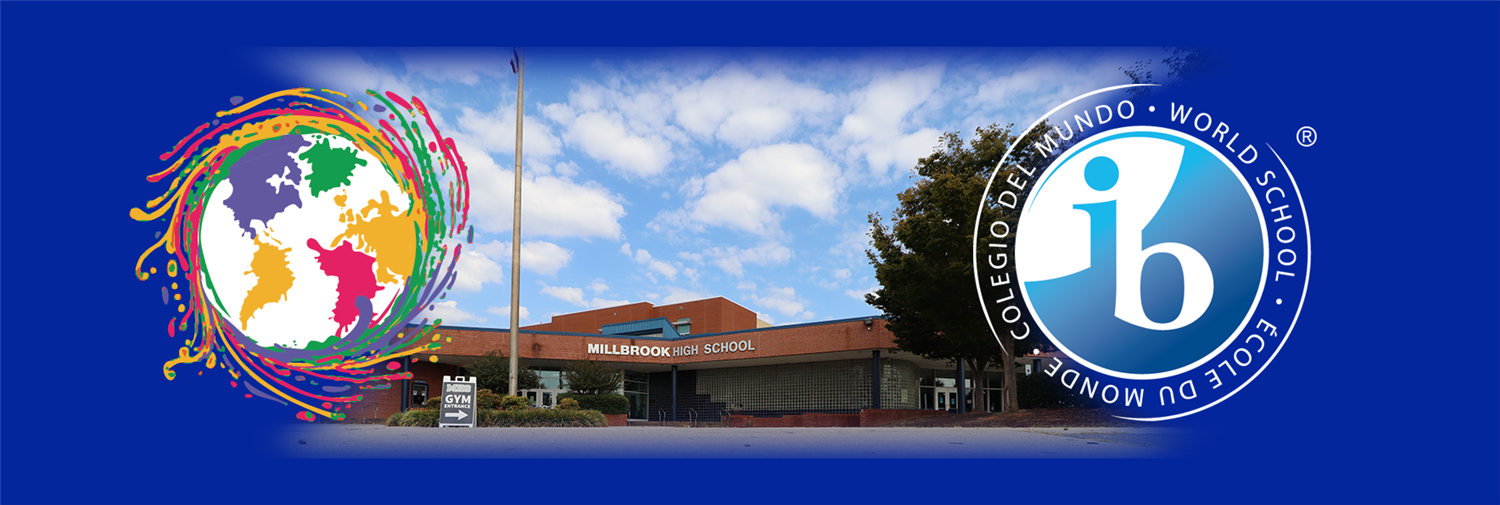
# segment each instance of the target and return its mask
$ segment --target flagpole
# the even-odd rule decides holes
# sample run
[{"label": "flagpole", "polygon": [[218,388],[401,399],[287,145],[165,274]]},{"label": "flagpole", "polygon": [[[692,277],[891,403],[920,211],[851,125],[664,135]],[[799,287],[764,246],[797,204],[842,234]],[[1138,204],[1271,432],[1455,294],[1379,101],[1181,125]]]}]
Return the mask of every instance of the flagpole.
[{"label": "flagpole", "polygon": [[512,238],[512,264],[510,269],[512,276],[510,297],[509,374],[509,396],[516,396],[518,392],[519,347],[518,342],[520,276],[521,223],[522,153],[522,140],[524,89],[524,58],[515,50],[514,72],[518,75],[515,160],[514,200]]}]

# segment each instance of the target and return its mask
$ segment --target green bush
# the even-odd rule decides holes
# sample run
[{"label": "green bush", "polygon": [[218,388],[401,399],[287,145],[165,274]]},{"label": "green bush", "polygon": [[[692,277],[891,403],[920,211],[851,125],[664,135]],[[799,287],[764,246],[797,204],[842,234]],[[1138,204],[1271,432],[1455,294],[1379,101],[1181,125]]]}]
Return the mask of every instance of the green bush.
[{"label": "green bush", "polygon": [[441,408],[441,398],[429,398],[424,404],[421,408],[431,409],[435,410]]},{"label": "green bush", "polygon": [[400,426],[400,423],[404,415],[404,413],[399,412],[392,415],[386,419],[386,426]]},{"label": "green bush", "polygon": [[412,427],[436,427],[438,424],[439,414],[439,410],[435,409],[415,409],[406,411],[399,422],[401,426]]},{"label": "green bush", "polygon": [[477,406],[481,409],[498,409],[502,398],[502,396],[494,393],[488,389],[480,389],[478,392]]},{"label": "green bush", "polygon": [[580,409],[598,411],[603,414],[627,414],[629,410],[629,401],[621,394],[608,394],[588,395],[572,393],[566,393],[558,396],[563,399],[573,399],[577,401]]},{"label": "green bush", "polygon": [[579,410],[580,408],[578,401],[572,398],[563,398],[557,403],[556,409],[563,410]]},{"label": "green bush", "polygon": [[525,409],[527,410],[481,410],[476,424],[481,427],[603,427],[608,425],[603,415],[596,411],[586,410]]},{"label": "green bush", "polygon": [[1093,398],[1078,393],[1067,388],[1060,382],[1060,378],[1050,377],[1043,373],[1034,373],[1020,377],[1017,381],[1017,392],[1018,402],[1021,409],[1084,408],[1095,408],[1104,406],[1101,397],[1097,395]]},{"label": "green bush", "polygon": [[532,405],[531,400],[527,398],[519,396],[505,396],[500,399],[499,406],[501,410],[510,411],[523,410],[530,409]]}]

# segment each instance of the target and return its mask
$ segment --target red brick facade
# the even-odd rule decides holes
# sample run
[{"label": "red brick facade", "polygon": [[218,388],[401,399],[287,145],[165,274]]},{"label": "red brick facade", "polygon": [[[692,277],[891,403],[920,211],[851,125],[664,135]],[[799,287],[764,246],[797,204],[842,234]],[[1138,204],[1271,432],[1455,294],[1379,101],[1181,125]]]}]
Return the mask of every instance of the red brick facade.
[{"label": "red brick facade", "polygon": [[[846,320],[827,323],[765,328],[724,334],[696,335],[676,340],[615,336],[596,334],[558,334],[523,331],[519,333],[520,359],[583,360],[668,364],[680,364],[858,350],[888,349],[893,347],[894,336],[886,330],[884,320],[876,318],[867,326],[863,320]],[[490,330],[471,328],[440,328],[436,333],[442,346],[437,352],[419,354],[419,358],[435,355],[458,356],[480,356],[491,350],[509,351],[509,333],[505,330]],[[589,343],[621,346],[676,347],[695,347],[697,354],[685,356],[658,356],[591,354],[587,352]],[[754,350],[727,352],[709,352],[709,346],[748,341]]]},{"label": "red brick facade", "polygon": [[674,323],[683,319],[690,319],[691,334],[717,333],[753,329],[757,327],[756,313],[722,297],[658,306],[643,302],[607,308],[554,316],[550,322],[520,327],[525,330],[579,333],[598,333],[606,325],[656,318],[665,318]]}]

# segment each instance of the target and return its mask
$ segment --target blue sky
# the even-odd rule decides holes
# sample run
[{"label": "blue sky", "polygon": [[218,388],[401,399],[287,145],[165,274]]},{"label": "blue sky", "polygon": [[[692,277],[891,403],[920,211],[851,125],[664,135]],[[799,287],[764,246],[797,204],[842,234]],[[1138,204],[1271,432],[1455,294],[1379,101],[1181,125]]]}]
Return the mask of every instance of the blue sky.
[{"label": "blue sky", "polygon": [[[935,148],[943,131],[964,132],[993,123],[1027,125],[1056,104],[1094,89],[1129,82],[1119,67],[1167,55],[1162,49],[629,49],[531,48],[527,50],[523,175],[521,324],[548,322],[551,315],[642,301],[660,304],[724,295],[776,325],[877,314],[862,297],[878,287],[865,256],[869,212],[891,215],[898,193],[912,184],[911,167]],[[474,245],[466,248],[456,288],[426,316],[443,318],[446,325],[508,327],[516,80],[509,67],[510,49],[280,49],[265,52],[266,66],[305,86],[355,92],[370,88],[423,98],[445,135],[453,137],[470,170]]]}]

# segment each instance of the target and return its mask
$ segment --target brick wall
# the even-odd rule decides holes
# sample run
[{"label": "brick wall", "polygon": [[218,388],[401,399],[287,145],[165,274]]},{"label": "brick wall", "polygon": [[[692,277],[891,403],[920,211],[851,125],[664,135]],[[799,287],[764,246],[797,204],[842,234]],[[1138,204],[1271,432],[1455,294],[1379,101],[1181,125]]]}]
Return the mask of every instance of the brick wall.
[{"label": "brick wall", "polygon": [[860,412],[858,426],[866,427],[875,426],[907,419],[940,415],[945,416],[949,414],[945,411],[931,410],[899,409],[865,409]]},{"label": "brick wall", "polygon": [[[890,349],[894,347],[894,336],[886,330],[884,319],[874,319],[869,329],[859,320],[828,323],[766,328],[675,340],[607,337],[596,334],[562,334],[521,332],[519,346],[521,359],[585,360],[592,359],[607,362],[678,364],[723,361],[740,359],[785,356],[856,350]],[[435,332],[442,347],[432,354],[462,356],[479,356],[490,350],[509,351],[509,331],[476,328],[442,327]],[[665,347],[696,346],[697,354],[689,356],[656,356],[587,354],[588,343],[624,346],[660,346]],[[708,344],[728,344],[732,342],[747,342],[753,351],[708,353]]]},{"label": "brick wall", "polygon": [[808,413],[773,417],[759,417],[744,415],[730,415],[725,425],[731,427],[778,427],[782,428],[797,427],[859,427],[860,416],[856,414],[830,414]]}]

